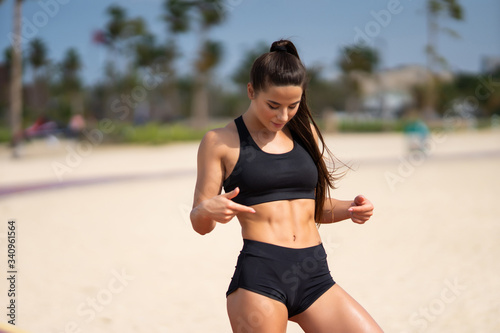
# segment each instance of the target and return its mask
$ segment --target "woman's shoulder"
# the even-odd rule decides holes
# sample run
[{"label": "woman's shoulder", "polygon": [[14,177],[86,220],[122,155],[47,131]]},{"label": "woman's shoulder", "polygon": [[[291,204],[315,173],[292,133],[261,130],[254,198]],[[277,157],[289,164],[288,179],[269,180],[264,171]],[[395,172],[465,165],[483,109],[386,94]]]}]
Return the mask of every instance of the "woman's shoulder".
[{"label": "woman's shoulder", "polygon": [[238,131],[233,120],[223,127],[215,128],[210,130],[206,132],[201,141],[200,145],[200,149],[210,150],[215,153],[224,153],[226,150],[234,145],[234,142],[238,142]]}]

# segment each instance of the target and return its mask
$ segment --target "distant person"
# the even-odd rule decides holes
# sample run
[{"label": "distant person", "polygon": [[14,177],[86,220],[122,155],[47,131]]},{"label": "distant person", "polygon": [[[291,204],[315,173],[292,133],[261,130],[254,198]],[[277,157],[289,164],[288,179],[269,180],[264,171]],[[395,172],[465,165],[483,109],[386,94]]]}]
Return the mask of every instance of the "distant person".
[{"label": "distant person", "polygon": [[425,122],[413,113],[412,113],[408,122],[404,128],[404,131],[408,145],[408,149],[410,153],[419,152],[426,154],[428,153],[428,147],[429,129]]},{"label": "distant person", "polygon": [[86,123],[84,117],[80,114],[74,114],[70,119],[67,129],[67,136],[71,138],[77,139],[80,138],[86,126]]},{"label": "distant person", "polygon": [[24,138],[28,140],[35,138],[40,138],[45,137],[59,133],[59,128],[58,123],[54,121],[43,115],[40,115],[33,124],[24,130]]},{"label": "distant person", "polygon": [[367,311],[350,296],[333,280],[328,267],[327,258],[316,224],[330,223],[348,219],[363,225],[372,216],[374,207],[368,199],[361,195],[347,201],[330,198],[328,194],[336,177],[327,168],[324,155],[325,149],[332,158],[306,103],[306,71],[292,42],[281,40],[272,44],[270,51],[260,56],[253,64],[247,89],[250,104],[247,110],[224,127],[211,130],[206,133],[199,146],[197,177],[193,206],[190,216],[194,230],[201,234],[209,233],[220,223],[228,223],[236,215],[242,228],[243,247],[227,292],[227,309],[233,332],[285,332],[288,320],[296,322],[307,332],[381,332],[381,329]]}]

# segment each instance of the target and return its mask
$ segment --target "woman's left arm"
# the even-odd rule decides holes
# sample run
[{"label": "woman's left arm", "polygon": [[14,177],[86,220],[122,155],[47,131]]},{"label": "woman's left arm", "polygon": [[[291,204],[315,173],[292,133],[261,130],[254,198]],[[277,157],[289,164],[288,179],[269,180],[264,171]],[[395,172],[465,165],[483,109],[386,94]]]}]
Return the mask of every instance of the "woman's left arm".
[{"label": "woman's left arm", "polygon": [[339,200],[331,198],[326,198],[323,210],[323,219],[318,223],[332,223],[342,221],[350,218],[354,223],[362,224],[369,220],[369,219],[373,214],[374,206],[367,198],[362,195],[358,195],[353,201]]},{"label": "woman's left arm", "polygon": [[[318,223],[332,223],[341,221],[350,218],[353,222],[361,224],[366,223],[373,214],[374,205],[363,195],[359,195],[352,201],[347,201],[330,198],[326,198],[323,208],[323,215],[322,220]],[[313,124],[310,124],[313,135],[317,145],[319,145],[319,137]]]}]

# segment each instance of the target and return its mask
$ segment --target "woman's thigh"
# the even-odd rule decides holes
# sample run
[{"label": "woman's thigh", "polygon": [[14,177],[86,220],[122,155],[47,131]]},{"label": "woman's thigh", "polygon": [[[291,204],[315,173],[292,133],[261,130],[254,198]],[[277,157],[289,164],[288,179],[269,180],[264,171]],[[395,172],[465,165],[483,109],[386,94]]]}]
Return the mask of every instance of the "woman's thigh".
[{"label": "woman's thigh", "polygon": [[288,317],[288,312],[284,304],[268,297],[240,288],[227,296],[227,309],[231,325],[233,332],[242,333],[257,333],[261,332],[272,333],[282,333],[286,332]]},{"label": "woman's thigh", "polygon": [[361,333],[362,332],[384,332],[363,307],[337,284],[335,284],[317,300],[305,311],[289,319],[298,323],[306,333],[340,332],[344,333],[351,332]]}]

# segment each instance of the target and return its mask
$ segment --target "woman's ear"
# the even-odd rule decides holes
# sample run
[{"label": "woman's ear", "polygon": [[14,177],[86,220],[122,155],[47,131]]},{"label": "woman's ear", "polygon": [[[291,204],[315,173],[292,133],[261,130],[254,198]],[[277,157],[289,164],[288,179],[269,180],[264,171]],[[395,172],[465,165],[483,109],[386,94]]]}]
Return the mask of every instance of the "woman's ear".
[{"label": "woman's ear", "polygon": [[247,86],[247,90],[248,98],[252,100],[255,98],[255,92],[251,83],[248,83]]}]

